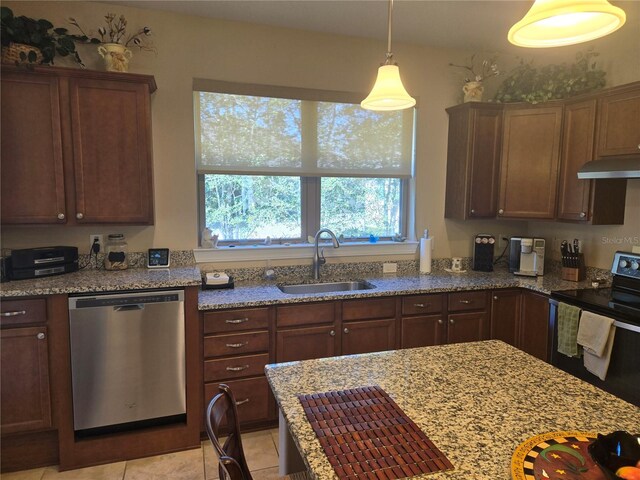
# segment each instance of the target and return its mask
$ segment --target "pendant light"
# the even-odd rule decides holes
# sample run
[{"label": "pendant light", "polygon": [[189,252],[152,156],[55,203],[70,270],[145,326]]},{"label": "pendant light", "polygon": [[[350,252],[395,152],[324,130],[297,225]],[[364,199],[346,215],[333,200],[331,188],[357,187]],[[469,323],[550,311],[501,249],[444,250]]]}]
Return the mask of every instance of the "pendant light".
[{"label": "pendant light", "polygon": [[403,85],[400,77],[398,65],[393,62],[393,54],[391,50],[393,0],[389,0],[388,21],[388,42],[385,63],[379,67],[377,78],[373,88],[370,93],[361,103],[362,108],[377,111],[389,111],[400,110],[413,107],[416,103],[415,99],[410,96]]},{"label": "pendant light", "polygon": [[620,8],[613,6],[606,0],[535,0],[534,4],[526,15],[509,30],[508,37],[509,42],[518,46],[534,48],[544,48],[570,45],[589,41],[609,34],[622,27],[626,20],[625,12]]}]

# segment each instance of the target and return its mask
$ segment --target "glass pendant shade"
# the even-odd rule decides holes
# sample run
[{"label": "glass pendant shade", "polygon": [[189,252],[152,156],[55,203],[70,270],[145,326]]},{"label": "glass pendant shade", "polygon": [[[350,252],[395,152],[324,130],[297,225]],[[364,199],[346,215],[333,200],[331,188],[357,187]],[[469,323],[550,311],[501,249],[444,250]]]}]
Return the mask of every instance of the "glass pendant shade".
[{"label": "glass pendant shade", "polygon": [[508,37],[509,42],[518,46],[533,48],[545,48],[576,44],[592,40],[609,34],[620,28],[626,22],[626,16],[623,10],[610,4],[607,0],[535,0],[534,4],[524,18],[518,22],[509,30]]},{"label": "glass pendant shade", "polygon": [[403,85],[400,76],[398,66],[390,64],[380,66],[375,84],[369,95],[361,102],[361,106],[365,109],[377,111],[389,111],[400,110],[412,107],[416,104],[415,99],[410,96]]}]

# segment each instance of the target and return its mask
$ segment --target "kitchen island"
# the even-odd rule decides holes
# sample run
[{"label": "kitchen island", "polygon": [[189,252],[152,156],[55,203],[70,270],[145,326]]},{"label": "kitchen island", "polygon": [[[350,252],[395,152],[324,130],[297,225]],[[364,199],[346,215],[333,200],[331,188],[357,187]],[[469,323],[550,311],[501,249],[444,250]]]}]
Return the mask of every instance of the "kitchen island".
[{"label": "kitchen island", "polygon": [[[337,478],[303,411],[298,395],[374,385],[380,386],[448,458],[455,468],[450,471],[418,476],[414,478],[458,480],[510,479],[511,456],[518,445],[529,437],[546,432],[565,430],[606,433],[616,430],[636,431],[640,423],[640,409],[622,400],[565,373],[500,341],[483,341],[322,359],[266,366],[266,374],[280,410],[281,427],[285,426],[313,478],[325,480]],[[281,457],[289,460],[292,452],[282,450],[292,445],[281,432]]]}]

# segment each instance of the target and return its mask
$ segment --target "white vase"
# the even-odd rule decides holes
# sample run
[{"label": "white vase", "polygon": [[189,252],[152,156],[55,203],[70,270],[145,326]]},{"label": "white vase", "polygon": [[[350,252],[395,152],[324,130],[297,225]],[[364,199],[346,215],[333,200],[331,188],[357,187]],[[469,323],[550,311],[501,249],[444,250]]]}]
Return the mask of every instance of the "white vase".
[{"label": "white vase", "polygon": [[98,52],[104,59],[106,71],[121,72],[127,72],[129,61],[132,56],[132,52],[122,44],[116,43],[108,43],[98,46]]},{"label": "white vase", "polygon": [[476,81],[472,81],[465,83],[462,89],[464,93],[464,102],[478,102],[482,101],[482,97],[484,89],[482,82]]}]

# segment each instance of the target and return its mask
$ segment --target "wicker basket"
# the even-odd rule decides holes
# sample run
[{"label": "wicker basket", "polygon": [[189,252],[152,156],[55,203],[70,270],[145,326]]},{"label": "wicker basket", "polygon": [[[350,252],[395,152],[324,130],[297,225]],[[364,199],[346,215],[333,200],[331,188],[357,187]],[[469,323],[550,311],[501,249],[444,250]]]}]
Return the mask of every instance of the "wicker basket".
[{"label": "wicker basket", "polygon": [[36,53],[36,59],[35,64],[39,64],[42,62],[43,58],[41,51],[36,47],[30,46],[25,44],[11,43],[8,47],[2,46],[2,63],[16,64],[31,63],[26,59],[23,61],[20,57],[20,53],[23,52],[27,56],[31,50]]}]

